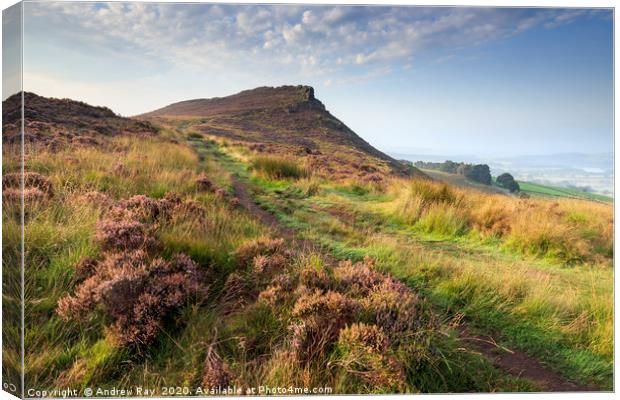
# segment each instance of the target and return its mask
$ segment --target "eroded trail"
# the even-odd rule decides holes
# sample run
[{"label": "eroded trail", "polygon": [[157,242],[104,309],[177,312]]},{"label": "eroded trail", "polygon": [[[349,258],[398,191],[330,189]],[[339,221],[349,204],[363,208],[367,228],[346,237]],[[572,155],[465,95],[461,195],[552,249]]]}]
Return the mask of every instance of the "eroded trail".
[{"label": "eroded trail", "polygon": [[474,335],[469,335],[463,328],[459,335],[459,339],[469,348],[478,352],[486,358],[492,364],[509,375],[526,379],[533,382],[544,391],[557,392],[586,391],[596,391],[600,389],[592,386],[581,385],[568,380],[548,368],[538,360],[520,351],[506,348],[497,344],[495,340],[490,336]]},{"label": "eroded trail", "polygon": [[283,238],[289,243],[289,247],[297,249],[301,251],[311,251],[320,252],[328,261],[334,261],[335,259],[332,255],[323,251],[318,244],[310,240],[298,238],[295,230],[281,223],[275,215],[264,209],[257,204],[249,192],[246,185],[235,175],[231,175],[231,183],[235,197],[239,200],[239,205],[255,216],[264,224],[270,227],[279,236]]},{"label": "eroded trail", "polygon": [[[581,391],[596,391],[600,389],[593,386],[583,385],[567,380],[559,374],[545,366],[542,362],[516,349],[511,349],[498,345],[496,341],[492,336],[480,335],[472,335],[462,323],[459,329],[459,339],[464,347],[471,351],[479,353],[498,369],[511,376],[528,380],[532,382],[542,391],[560,392]],[[240,205],[254,215],[262,222],[270,227],[279,235],[285,238],[291,246],[300,249],[311,249],[319,251],[330,259],[335,260],[333,256],[312,241],[304,239],[298,239],[295,230],[281,223],[275,215],[262,208],[255,202],[246,185],[237,176],[231,176],[234,194],[239,199]]]}]

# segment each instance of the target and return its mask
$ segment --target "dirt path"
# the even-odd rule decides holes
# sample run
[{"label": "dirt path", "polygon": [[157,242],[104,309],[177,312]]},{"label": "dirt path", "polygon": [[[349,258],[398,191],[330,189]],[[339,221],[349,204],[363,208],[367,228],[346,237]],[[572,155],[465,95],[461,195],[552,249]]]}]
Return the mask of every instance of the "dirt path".
[{"label": "dirt path", "polygon": [[[533,382],[544,391],[557,392],[584,391],[596,391],[601,389],[591,386],[581,385],[567,380],[560,375],[544,366],[540,361],[517,350],[508,349],[498,345],[492,337],[473,335],[469,334],[464,326],[460,328],[459,335],[460,339],[466,347],[481,354],[495,367],[512,376],[529,380]],[[232,178],[232,185],[235,195],[239,200],[241,206],[257,217],[262,222],[272,228],[279,235],[290,242],[290,246],[302,249],[313,249],[325,254],[315,242],[297,239],[295,230],[285,226],[271,213],[255,203],[247,188],[234,174]],[[333,256],[328,257],[334,260]]]},{"label": "dirt path", "polygon": [[596,391],[601,390],[595,387],[578,384],[567,380],[560,375],[544,366],[540,361],[520,351],[506,348],[497,344],[491,336],[469,335],[465,329],[462,329],[459,335],[459,339],[464,343],[467,343],[467,347],[480,353],[496,367],[508,374],[512,376],[526,379],[532,381],[544,391],[555,392],[572,392]]},{"label": "dirt path", "polygon": [[326,253],[318,244],[310,240],[298,238],[295,230],[288,227],[281,223],[275,215],[260,207],[254,200],[248,191],[247,187],[235,175],[231,175],[231,182],[234,194],[238,198],[240,206],[244,208],[259,219],[264,224],[273,229],[276,234],[286,240],[290,249],[297,249],[302,252],[307,251],[312,251],[321,253],[327,261],[334,262],[335,258],[331,255]]}]

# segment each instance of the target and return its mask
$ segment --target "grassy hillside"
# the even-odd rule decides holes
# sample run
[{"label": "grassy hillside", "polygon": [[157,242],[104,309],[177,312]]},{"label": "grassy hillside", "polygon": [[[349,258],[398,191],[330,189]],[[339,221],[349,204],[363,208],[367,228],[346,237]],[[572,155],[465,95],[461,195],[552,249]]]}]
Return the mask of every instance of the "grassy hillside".
[{"label": "grassy hillside", "polygon": [[[515,198],[399,174],[387,159],[345,142],[308,135],[321,154],[292,151],[305,128],[313,126],[305,113],[303,128],[291,139],[292,126],[299,122],[295,101],[292,113],[257,112],[255,98],[239,97],[236,108],[227,109],[227,100],[208,100],[206,116],[150,116],[150,123],[116,117],[104,110],[65,100],[70,110],[81,109],[85,122],[101,127],[95,132],[84,129],[79,114],[63,116],[64,105],[36,96],[37,108],[55,110],[55,116],[26,143],[26,320],[26,387],[116,388],[149,387],[158,395],[172,395],[164,387],[188,387],[177,395],[220,394],[219,387],[298,387],[321,393],[412,393],[611,389],[613,365],[613,210],[610,205],[573,199]],[[7,140],[3,148],[3,272],[19,257],[18,144]],[[271,102],[281,108],[289,97],[277,95]],[[204,113],[204,101],[187,109]],[[2,131],[10,136],[14,127],[10,121]],[[27,123],[37,126],[34,112]],[[18,363],[12,353],[4,361]],[[309,155],[322,156],[317,164]],[[315,121],[315,130],[326,126]]]}]

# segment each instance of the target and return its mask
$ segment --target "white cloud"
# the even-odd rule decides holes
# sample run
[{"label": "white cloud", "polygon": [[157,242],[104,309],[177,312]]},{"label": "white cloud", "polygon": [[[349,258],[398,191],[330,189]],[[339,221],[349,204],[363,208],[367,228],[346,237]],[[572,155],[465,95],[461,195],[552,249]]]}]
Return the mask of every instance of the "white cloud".
[{"label": "white cloud", "polygon": [[180,64],[198,71],[228,71],[235,68],[252,69],[256,71],[273,71],[279,64],[302,74],[313,75],[336,72],[355,67],[347,72],[362,75],[398,64],[401,69],[414,56],[418,56],[428,49],[440,50],[450,54],[455,50],[509,37],[539,26],[552,28],[592,14],[582,10],[541,9],[392,7],[220,5],[147,3],[53,3],[26,4],[27,17],[33,21],[26,26],[49,41],[70,46],[81,46],[95,52],[125,53],[141,62],[145,60],[171,66]]}]

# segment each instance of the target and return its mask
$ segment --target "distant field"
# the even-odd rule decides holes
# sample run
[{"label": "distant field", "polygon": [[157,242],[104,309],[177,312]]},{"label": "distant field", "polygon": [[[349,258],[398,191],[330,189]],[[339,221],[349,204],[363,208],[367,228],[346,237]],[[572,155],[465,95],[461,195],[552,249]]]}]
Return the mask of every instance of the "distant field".
[{"label": "distant field", "polygon": [[532,195],[558,197],[564,197],[600,201],[609,203],[613,202],[613,198],[603,195],[585,192],[573,189],[541,185],[528,182],[518,181],[522,192]]}]

